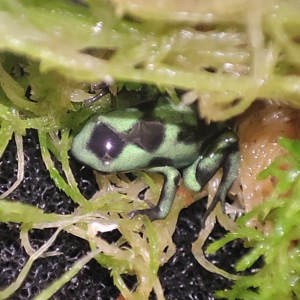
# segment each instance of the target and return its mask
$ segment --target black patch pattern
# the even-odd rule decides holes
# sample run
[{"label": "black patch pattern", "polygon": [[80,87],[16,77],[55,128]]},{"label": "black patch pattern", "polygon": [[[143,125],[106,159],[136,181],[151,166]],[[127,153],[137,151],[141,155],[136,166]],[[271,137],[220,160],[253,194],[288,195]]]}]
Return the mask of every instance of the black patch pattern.
[{"label": "black patch pattern", "polygon": [[155,157],[150,161],[149,166],[149,168],[156,167],[168,166],[172,166],[174,165],[173,160],[165,157]]},{"label": "black patch pattern", "polygon": [[142,119],[137,121],[129,131],[125,133],[120,133],[120,137],[126,141],[126,143],[131,143],[139,147],[148,152],[153,152],[157,150],[163,142],[165,135],[165,126],[158,120],[147,121]]},{"label": "black patch pattern", "polygon": [[89,150],[91,150],[103,163],[108,164],[112,160],[117,158],[123,150],[125,146],[125,142],[110,128],[106,124],[100,123],[94,128],[87,146]]},{"label": "black patch pattern", "polygon": [[202,119],[198,118],[197,120],[197,124],[198,125],[194,126],[184,123],[180,123],[178,127],[181,129],[178,133],[177,138],[178,142],[181,142],[185,144],[193,144],[198,142],[199,141],[208,141],[209,144],[214,141],[214,137],[216,132],[218,137],[220,129],[218,129],[218,125],[216,123],[212,123],[208,124]]},{"label": "black patch pattern", "polygon": [[158,101],[156,100],[152,101],[149,101],[140,103],[137,105],[133,107],[135,107],[144,114],[144,119],[148,119],[147,115],[148,116],[151,117],[153,115],[153,111],[157,108],[157,105]]},{"label": "black patch pattern", "polygon": [[180,130],[178,133],[177,138],[178,142],[180,142],[186,144],[192,144],[196,143],[199,138],[197,136],[197,127],[188,125],[183,123],[184,124],[180,124],[177,126],[181,129]]}]

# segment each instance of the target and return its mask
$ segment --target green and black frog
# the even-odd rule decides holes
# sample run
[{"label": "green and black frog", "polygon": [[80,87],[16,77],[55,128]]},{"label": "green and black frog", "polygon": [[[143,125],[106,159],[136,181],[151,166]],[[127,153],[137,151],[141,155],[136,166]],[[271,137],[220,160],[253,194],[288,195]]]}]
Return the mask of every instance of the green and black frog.
[{"label": "green and black frog", "polygon": [[208,125],[204,120],[198,117],[197,110],[190,106],[176,105],[166,96],[161,96],[157,100],[144,103],[125,109],[116,109],[100,114],[93,115],[86,123],[78,134],[74,137],[71,151],[75,158],[79,161],[102,173],[130,172],[136,170],[158,173],[164,175],[164,182],[158,203],[154,208],[132,211],[129,215],[130,219],[139,214],[146,215],[152,220],[163,219],[169,214],[181,177],[183,178],[185,186],[193,191],[200,191],[221,167],[223,171],[222,178],[215,196],[203,219],[203,225],[207,217],[220,200],[224,211],[226,195],[238,174],[240,157],[239,155],[238,138],[234,131],[224,123],[212,123]]}]

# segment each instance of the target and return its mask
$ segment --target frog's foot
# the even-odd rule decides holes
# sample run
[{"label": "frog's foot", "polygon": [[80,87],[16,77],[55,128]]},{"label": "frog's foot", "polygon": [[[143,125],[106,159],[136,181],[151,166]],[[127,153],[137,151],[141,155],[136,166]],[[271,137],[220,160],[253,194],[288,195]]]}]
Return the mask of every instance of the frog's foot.
[{"label": "frog's foot", "polygon": [[[91,87],[90,91],[96,94],[92,97],[84,100],[83,102],[85,106],[89,106],[93,103],[97,101],[101,98],[108,94],[110,94],[111,98],[111,104],[112,108],[115,108],[116,104],[115,102],[116,100],[114,96],[110,91],[109,86],[107,83],[104,82],[97,84],[92,84]],[[100,90],[99,92],[95,92],[98,90]]]},{"label": "frog's foot", "polygon": [[164,214],[162,214],[161,210],[157,207],[152,208],[139,210],[136,210],[129,213],[128,214],[129,219],[131,219],[135,217],[137,215],[144,215],[148,216],[151,221],[163,219],[165,218]]}]

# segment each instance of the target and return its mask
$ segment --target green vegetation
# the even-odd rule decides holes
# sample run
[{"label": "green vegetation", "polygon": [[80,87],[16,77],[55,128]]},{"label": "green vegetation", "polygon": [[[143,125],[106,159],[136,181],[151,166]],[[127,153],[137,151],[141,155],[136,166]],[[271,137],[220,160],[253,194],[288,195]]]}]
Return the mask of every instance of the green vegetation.
[{"label": "green vegetation", "polygon": [[[135,194],[141,187],[150,186],[149,201],[157,199],[159,180],[141,172],[135,181],[129,182],[124,178],[96,176],[101,189],[90,199],[85,199],[79,191],[69,165],[68,152],[74,132],[80,129],[82,123],[97,111],[110,109],[110,97],[104,97],[92,108],[82,107],[82,101],[90,96],[87,92],[89,83],[104,81],[137,90],[144,84],[154,84],[174,95],[174,88],[190,91],[182,98],[187,104],[201,98],[200,106],[201,114],[210,120],[227,119],[242,112],[257,98],[270,98],[299,107],[300,93],[300,55],[300,5],[298,0],[257,0],[173,1],[159,0],[146,2],[137,0],[85,0],[86,5],[75,4],[69,0],[0,0],[0,158],[13,137],[17,145],[19,169],[17,183],[1,198],[6,198],[10,191],[16,187],[23,177],[24,161],[22,139],[29,127],[37,130],[43,159],[55,184],[79,205],[72,215],[45,214],[42,210],[24,204],[0,200],[0,221],[21,223],[20,237],[30,258],[15,283],[0,293],[0,299],[5,299],[19,287],[33,262],[50,247],[59,231],[63,230],[87,240],[91,246],[91,252],[77,262],[69,272],[56,281],[35,299],[47,299],[92,258],[110,269],[116,285],[126,299],[146,299],[153,288],[158,299],[165,299],[157,275],[158,267],[168,260],[175,251],[171,238],[180,209],[186,204],[178,195],[171,214],[166,221],[150,222],[145,218],[137,218],[133,221],[119,218],[135,208],[142,208],[146,205],[136,200]],[[299,143],[283,140],[283,144],[290,154],[277,162],[260,176],[277,176],[278,184],[271,199],[238,221],[238,229],[210,248],[211,252],[233,238],[247,238],[253,249],[238,265],[239,270],[247,269],[259,256],[264,256],[265,266],[253,276],[239,278],[232,290],[220,292],[218,296],[233,299],[270,299],[275,296],[284,299],[300,299],[298,246],[299,192]],[[35,253],[28,241],[28,231],[33,228],[51,228],[57,228],[56,234]],[[96,236],[97,229],[104,227],[116,226],[122,234],[122,238],[112,245]],[[275,225],[268,236],[255,229],[246,227],[247,220],[256,216],[261,222],[270,221]],[[122,274],[135,274],[140,282],[135,291],[129,291],[122,278]],[[51,152],[60,163],[64,174],[60,174],[53,162]],[[107,194],[107,187],[116,180],[119,184]],[[287,171],[278,168],[283,162],[291,166]],[[28,86],[32,87],[30,99],[25,96]],[[163,252],[168,244],[168,252]]]},{"label": "green vegetation", "polygon": [[[271,166],[260,174],[261,179],[267,176],[275,176],[278,181],[275,189],[271,197],[265,202],[246,215],[240,218],[237,222],[238,228],[230,233],[222,239],[210,245],[206,252],[210,253],[214,252],[227,243],[235,239],[240,238],[244,239],[248,245],[252,247],[249,253],[240,259],[236,266],[237,271],[243,271],[252,266],[257,259],[263,256],[264,266],[257,273],[251,276],[242,277],[236,281],[232,290],[218,292],[217,294],[220,298],[233,299],[243,299],[247,300],[254,299],[300,299],[300,258],[299,253],[300,247],[299,243],[300,235],[299,221],[300,213],[299,192],[300,194],[300,141],[282,139],[281,144],[289,152],[288,156],[278,158]],[[267,228],[265,234],[254,228],[250,228],[247,224],[252,218],[258,218],[256,219]]]}]

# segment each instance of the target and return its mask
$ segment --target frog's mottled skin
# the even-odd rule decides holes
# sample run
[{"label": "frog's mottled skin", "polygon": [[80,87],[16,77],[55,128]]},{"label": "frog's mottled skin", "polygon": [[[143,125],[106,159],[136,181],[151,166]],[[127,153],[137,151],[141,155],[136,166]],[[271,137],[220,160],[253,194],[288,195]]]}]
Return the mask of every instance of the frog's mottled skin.
[{"label": "frog's mottled skin", "polygon": [[72,152],[77,160],[103,173],[129,172],[135,170],[144,170],[162,174],[165,180],[158,204],[155,208],[134,211],[129,214],[130,218],[138,214],[147,214],[151,220],[166,218],[171,208],[181,175],[178,169],[182,169],[185,185],[192,190],[199,191],[213,176],[219,168],[223,167],[223,176],[216,195],[206,215],[206,217],[220,200],[224,206],[226,195],[238,173],[239,165],[238,138],[230,129],[219,124],[206,125],[204,121],[197,117],[197,113],[193,108],[185,106],[175,106],[166,98],[160,98],[160,100],[144,103],[136,107],[120,110],[115,110],[102,114],[98,114],[89,119],[79,134],[75,136],[72,146]]}]

